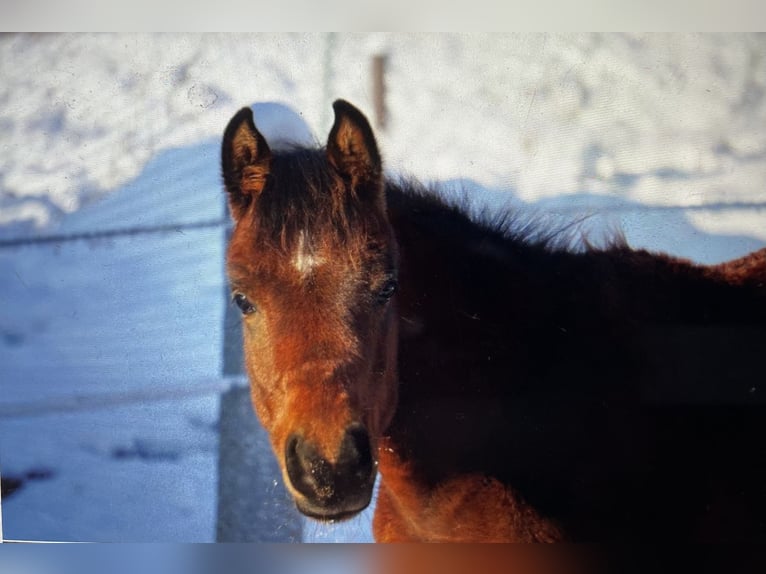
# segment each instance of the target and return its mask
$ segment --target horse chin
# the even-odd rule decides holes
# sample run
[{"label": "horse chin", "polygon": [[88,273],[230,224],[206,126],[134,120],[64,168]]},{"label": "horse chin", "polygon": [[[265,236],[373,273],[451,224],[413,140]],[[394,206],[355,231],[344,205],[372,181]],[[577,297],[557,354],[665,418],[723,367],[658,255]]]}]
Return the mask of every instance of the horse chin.
[{"label": "horse chin", "polygon": [[336,523],[346,521],[353,518],[363,511],[366,506],[355,510],[335,512],[328,511],[324,509],[318,512],[317,511],[304,508],[298,503],[296,506],[303,515],[318,521],[328,523]]},{"label": "horse chin", "polygon": [[300,513],[310,518],[323,522],[340,522],[352,519],[368,507],[372,498],[372,489],[371,487],[369,493],[365,496],[353,501],[343,501],[330,505],[313,503],[305,498],[295,499],[296,507]]}]

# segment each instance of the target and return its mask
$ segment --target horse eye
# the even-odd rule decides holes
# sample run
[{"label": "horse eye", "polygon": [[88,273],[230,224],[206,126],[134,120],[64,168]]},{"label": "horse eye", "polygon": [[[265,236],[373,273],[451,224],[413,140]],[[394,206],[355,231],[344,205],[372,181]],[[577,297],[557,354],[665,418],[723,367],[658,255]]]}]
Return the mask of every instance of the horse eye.
[{"label": "horse eye", "polygon": [[379,303],[384,303],[391,299],[391,298],[395,293],[398,287],[398,282],[393,278],[386,281],[379,291],[377,296]]},{"label": "horse eye", "polygon": [[234,293],[232,298],[234,302],[244,315],[249,315],[255,311],[255,307],[248,299],[244,294],[238,292]]}]

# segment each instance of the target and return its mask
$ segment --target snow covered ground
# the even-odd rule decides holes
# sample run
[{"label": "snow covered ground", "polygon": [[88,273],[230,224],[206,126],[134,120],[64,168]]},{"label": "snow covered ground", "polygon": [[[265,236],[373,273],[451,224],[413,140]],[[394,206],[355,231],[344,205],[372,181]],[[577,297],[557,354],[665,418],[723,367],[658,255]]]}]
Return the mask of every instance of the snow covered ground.
[{"label": "snow covered ground", "polygon": [[[30,479],[2,504],[5,538],[142,541],[212,541],[215,530],[218,398],[227,383],[221,380],[224,210],[217,165],[219,137],[227,121],[239,107],[256,103],[256,123],[267,133],[289,132],[323,141],[332,121],[331,100],[342,96],[373,115],[369,59],[376,53],[387,54],[387,127],[378,135],[388,169],[475,190],[479,204],[513,204],[566,218],[587,214],[594,234],[610,226],[621,226],[631,245],[666,251],[703,262],[718,262],[766,245],[766,35],[555,36],[365,35],[90,35],[0,36],[0,472]],[[10,246],[2,241],[140,228],[155,230],[84,240]],[[340,531],[307,525],[304,539],[368,538],[369,525],[363,519]],[[295,109],[304,124],[275,103]]]},{"label": "snow covered ground", "polygon": [[[12,476],[45,469],[51,474],[47,480],[30,481],[3,504],[6,538],[115,541],[183,541],[210,540],[214,534],[218,394],[225,386],[220,380],[221,322],[224,289],[222,269],[223,231],[220,227],[26,247],[0,252],[0,299],[4,302],[0,323],[5,345],[1,345],[0,443],[3,473]],[[223,214],[214,169],[207,180],[199,167],[205,150],[198,147],[158,154],[139,178],[114,193],[65,217],[55,231],[70,234],[85,230],[142,226]],[[174,180],[157,186],[164,174],[171,174]]]}]

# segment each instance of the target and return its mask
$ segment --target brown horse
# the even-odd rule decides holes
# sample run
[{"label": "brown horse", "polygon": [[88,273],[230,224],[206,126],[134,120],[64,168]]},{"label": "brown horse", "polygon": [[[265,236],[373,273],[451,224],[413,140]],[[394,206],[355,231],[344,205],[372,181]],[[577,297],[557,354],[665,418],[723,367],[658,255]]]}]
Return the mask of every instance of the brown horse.
[{"label": "brown horse", "polygon": [[413,181],[385,179],[373,131],[360,111],[339,100],[326,148],[273,151],[254,125],[250,108],[237,113],[226,128],[222,148],[223,176],[235,225],[226,260],[235,301],[243,315],[245,361],[256,411],[269,434],[289,490],[302,513],[325,521],[351,517],[369,505],[378,470],[380,484],[373,526],[378,541],[528,541],[652,539],[681,540],[766,539],[766,418],[758,401],[764,392],[766,345],[766,249],[723,265],[705,266],[627,247],[621,240],[601,248],[570,246],[560,233],[545,231],[509,212],[491,221],[468,217],[466,210]]}]

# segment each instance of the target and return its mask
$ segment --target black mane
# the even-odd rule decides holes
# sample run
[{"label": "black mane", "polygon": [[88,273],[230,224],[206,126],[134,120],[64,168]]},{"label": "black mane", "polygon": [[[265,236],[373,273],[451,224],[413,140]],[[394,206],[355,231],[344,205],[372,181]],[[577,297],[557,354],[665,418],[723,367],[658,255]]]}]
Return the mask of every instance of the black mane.
[{"label": "black mane", "polygon": [[[414,178],[390,177],[385,179],[386,197],[389,209],[407,209],[413,221],[436,236],[461,240],[486,252],[522,249],[538,252],[581,252],[594,249],[582,229],[583,218],[565,222],[553,222],[544,214],[511,206],[501,209],[476,208],[474,199],[467,192],[450,197],[436,184],[426,185]],[[267,184],[257,200],[259,204],[258,216],[254,223],[275,243],[288,249],[302,230],[328,226],[335,230],[342,243],[350,236],[363,230],[363,214],[354,198],[335,193],[338,177],[328,160],[325,148],[296,147],[281,150],[273,156]],[[601,246],[605,249],[627,247],[624,237],[617,231]]]}]

